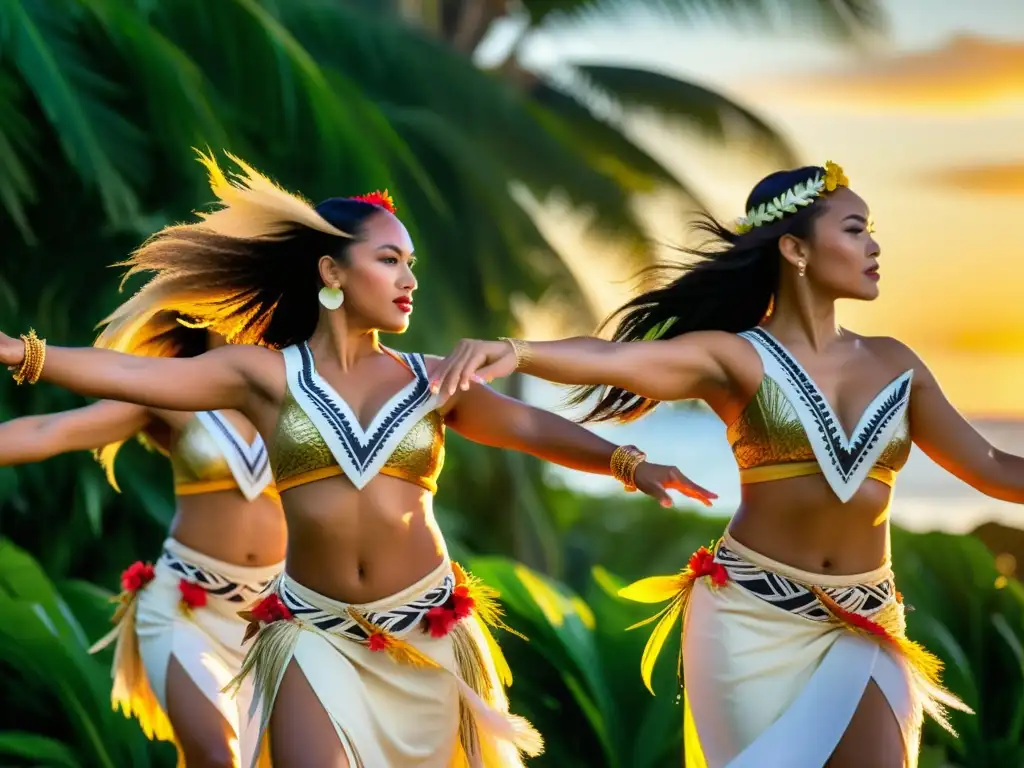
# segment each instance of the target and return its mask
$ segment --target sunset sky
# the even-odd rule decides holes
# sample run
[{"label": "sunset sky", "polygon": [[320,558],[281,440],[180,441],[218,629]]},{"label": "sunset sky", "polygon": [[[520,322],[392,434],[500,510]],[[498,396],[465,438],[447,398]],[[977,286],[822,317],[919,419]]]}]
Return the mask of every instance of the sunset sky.
[{"label": "sunset sky", "polygon": [[[1024,218],[1024,1],[986,0],[957,4],[923,0],[890,0],[884,3],[889,19],[889,40],[860,53],[802,31],[772,37],[719,24],[675,26],[660,18],[641,16],[569,29],[556,27],[531,39],[524,53],[530,64],[547,68],[566,60],[616,61],[650,67],[716,88],[763,116],[791,142],[804,162],[820,164],[830,158],[844,166],[852,186],[871,205],[882,247],[882,296],[876,303],[843,304],[840,321],[858,332],[893,335],[911,344],[934,369],[954,403],[974,415],[1024,418],[1024,247],[1019,227]],[[648,148],[696,188],[721,218],[735,219],[751,186],[773,167],[736,145],[721,149],[679,128],[638,120],[635,130]],[[606,311],[628,291],[620,257],[582,246],[574,228],[548,221],[547,230],[576,263],[578,272],[599,276],[589,281],[595,302]],[[666,240],[679,239],[678,214],[651,208]]]}]

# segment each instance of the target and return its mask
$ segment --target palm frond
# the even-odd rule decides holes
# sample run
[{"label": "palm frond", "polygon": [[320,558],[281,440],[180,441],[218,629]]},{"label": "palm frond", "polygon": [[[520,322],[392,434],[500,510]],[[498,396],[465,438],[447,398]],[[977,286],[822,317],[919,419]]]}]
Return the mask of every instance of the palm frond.
[{"label": "palm frond", "polygon": [[32,157],[34,144],[32,127],[23,110],[24,91],[19,80],[0,69],[0,203],[26,243],[35,244],[36,240],[26,215],[25,205],[34,202],[36,198],[36,188],[24,159]]},{"label": "palm frond", "polygon": [[700,85],[646,69],[598,64],[577,63],[573,66],[587,80],[622,106],[634,110],[645,111],[663,118],[679,120],[699,130],[706,136],[719,142],[735,138],[755,142],[763,150],[773,155],[782,165],[790,165],[796,162],[796,153],[780,133],[758,115],[720,93]]},{"label": "palm frond", "polygon": [[408,26],[395,23],[382,15],[370,15],[344,4],[307,0],[282,7],[283,17],[307,50],[318,60],[348,74],[369,98],[385,103],[432,110],[475,138],[478,145],[494,155],[507,169],[508,177],[518,179],[540,198],[555,192],[564,193],[575,206],[593,211],[595,227],[634,242],[645,240],[644,229],[628,204],[628,193],[614,178],[593,167],[573,149],[573,145],[551,134],[544,122],[545,110],[520,89],[474,67],[470,61],[438,40]]},{"label": "palm frond", "polygon": [[706,21],[723,21],[741,28],[769,31],[800,29],[820,33],[835,41],[856,40],[865,33],[878,33],[885,29],[886,17],[879,0],[553,0],[521,0],[535,25],[559,18],[567,23],[635,17],[638,11],[653,13],[679,24]]},{"label": "palm frond", "polygon": [[573,142],[577,151],[587,155],[591,164],[600,168],[632,192],[651,192],[660,187],[672,188],[702,208],[706,208],[698,192],[630,139],[621,128],[594,114],[582,100],[558,86],[542,81],[532,87],[531,96],[558,120],[548,121],[549,129],[562,135],[565,140]]},{"label": "palm frond", "polygon": [[178,160],[191,156],[191,147],[207,145],[217,147],[229,145],[230,130],[220,115],[208,80],[194,61],[156,26],[148,22],[145,15],[122,0],[80,0],[82,7],[92,14],[103,35],[102,47],[108,47],[120,55],[113,68],[128,81],[133,98],[143,97],[147,109],[141,120],[153,128],[149,138],[159,145],[159,150]]},{"label": "palm frond", "polygon": [[131,182],[137,180],[144,137],[140,131],[117,114],[108,104],[114,85],[95,74],[88,59],[74,38],[81,24],[80,15],[68,13],[56,3],[45,0],[28,4],[15,0],[0,0],[0,24],[6,29],[7,41],[6,55],[55,131],[65,156],[86,185],[99,193],[108,217],[117,225],[128,226],[138,213],[138,201]]}]

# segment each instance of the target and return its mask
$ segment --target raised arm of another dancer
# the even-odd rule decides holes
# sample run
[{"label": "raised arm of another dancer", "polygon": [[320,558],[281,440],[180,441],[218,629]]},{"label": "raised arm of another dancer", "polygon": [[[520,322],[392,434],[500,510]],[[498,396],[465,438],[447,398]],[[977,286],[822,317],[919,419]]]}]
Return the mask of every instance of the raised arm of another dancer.
[{"label": "raised arm of another dancer", "polygon": [[234,409],[250,416],[259,397],[264,393],[271,399],[271,375],[275,370],[274,365],[283,366],[279,353],[253,346],[224,346],[192,358],[166,358],[132,355],[99,348],[75,348],[46,346],[32,335],[25,339],[14,339],[0,332],[0,364],[15,368],[15,377],[29,381],[43,380],[85,396],[128,402],[151,407],[182,411],[198,411]]},{"label": "raised arm of another dancer", "polygon": [[[473,383],[467,390],[457,392],[445,405],[446,424],[469,440],[489,446],[517,450],[556,464],[587,473],[613,475],[613,457],[619,447],[565,418],[502,395],[485,386]],[[633,481],[637,489],[657,500],[664,506],[672,506],[667,490],[676,490],[709,506],[717,495],[692,482],[678,468],[641,461],[633,470]]]},{"label": "raised arm of another dancer", "polygon": [[0,424],[0,467],[42,461],[63,453],[81,450],[96,449],[126,440],[143,430],[151,420],[150,410],[144,406],[114,401],[101,401],[87,406],[58,413],[21,417]]}]

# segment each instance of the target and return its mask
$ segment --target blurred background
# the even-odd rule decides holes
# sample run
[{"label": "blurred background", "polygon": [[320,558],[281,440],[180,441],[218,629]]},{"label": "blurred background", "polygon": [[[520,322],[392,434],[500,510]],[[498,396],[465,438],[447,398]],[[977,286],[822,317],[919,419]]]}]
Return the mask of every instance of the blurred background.
[{"label": "blurred background", "polygon": [[[1024,273],[1014,226],[1024,212],[1024,5],[1018,0],[941,4],[927,0],[0,0],[0,328],[17,333],[31,326],[56,343],[88,344],[96,323],[120,301],[115,263],[155,230],[209,203],[210,194],[191,146],[230,150],[311,199],[390,188],[417,245],[420,286],[412,332],[389,344],[444,355],[461,336],[550,338],[588,332],[632,290],[637,269],[672,255],[696,209],[733,219],[756,180],[779,167],[838,161],[872,209],[882,247],[882,299],[841,307],[841,321],[856,331],[898,336],[927,360],[952,400],[1001,449],[1024,454],[1024,303],[1018,299]],[[648,612],[614,597],[623,581],[682,568],[691,551],[719,535],[738,500],[738,479],[718,418],[699,407],[681,403],[631,426],[599,429],[618,442],[632,442],[721,495],[713,510],[663,509],[622,493],[615,483],[542,467],[535,461],[450,439],[450,456],[436,505],[454,554],[502,591],[511,624],[531,638],[503,641],[515,672],[512,706],[537,724],[549,743],[537,766],[648,768],[680,765],[682,716],[671,661],[661,663],[651,698],[638,674],[645,633],[622,631]],[[107,629],[120,571],[132,561],[155,558],[174,509],[168,468],[163,460],[132,444],[119,459],[117,495],[89,455],[72,455],[0,472],[0,766],[173,766],[174,748],[146,741],[135,724],[109,709],[109,653],[90,658],[85,649]],[[893,551],[914,634],[946,660],[946,680],[979,714],[953,717],[960,741],[928,724],[921,766],[1024,766],[1024,596],[1015,570],[1024,553],[1024,509],[986,499],[915,453],[897,485]],[[17,388],[0,383],[0,419],[72,408],[84,401],[48,385]],[[512,378],[505,389],[544,407],[561,408],[565,391],[531,379]]]}]

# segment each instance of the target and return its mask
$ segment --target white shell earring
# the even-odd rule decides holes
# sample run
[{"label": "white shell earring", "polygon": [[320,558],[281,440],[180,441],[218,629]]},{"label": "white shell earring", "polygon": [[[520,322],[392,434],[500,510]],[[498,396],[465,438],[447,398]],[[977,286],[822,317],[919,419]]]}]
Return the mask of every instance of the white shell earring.
[{"label": "white shell earring", "polygon": [[344,293],[342,289],[338,288],[332,288],[325,285],[319,290],[318,299],[322,306],[328,310],[333,311],[341,307],[344,301]]},{"label": "white shell earring", "polygon": [[806,268],[806,262],[802,259],[798,261],[798,276],[802,278],[805,276]]}]

